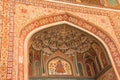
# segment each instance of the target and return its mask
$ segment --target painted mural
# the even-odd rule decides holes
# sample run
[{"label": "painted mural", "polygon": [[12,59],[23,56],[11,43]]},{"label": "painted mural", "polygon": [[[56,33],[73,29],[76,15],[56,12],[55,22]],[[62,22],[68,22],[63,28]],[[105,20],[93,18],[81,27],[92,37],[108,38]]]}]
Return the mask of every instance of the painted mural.
[{"label": "painted mural", "polygon": [[49,75],[72,75],[72,70],[70,64],[66,61],[62,59],[58,58],[52,60],[48,63],[48,67]]},{"label": "painted mural", "polygon": [[118,4],[117,0],[108,0],[108,2],[109,6],[113,7],[114,6],[118,6]]},{"label": "painted mural", "polygon": [[33,51],[31,47],[30,49],[29,58],[29,76],[39,76],[40,75],[40,71],[41,59],[41,54],[37,51]]},{"label": "painted mural", "polygon": [[[101,46],[100,42],[95,39],[95,38],[84,32],[79,30],[80,29],[75,28],[72,26],[66,24],[62,24],[60,25],[52,26],[52,27],[45,29],[44,29],[41,31],[39,31],[33,35],[30,42],[30,46],[29,51],[30,49],[29,58],[29,75],[31,80],[33,76],[34,77],[43,77],[47,76],[48,77],[52,76],[53,77],[57,76],[59,77],[61,76],[82,77],[94,78],[94,76],[98,75],[104,70],[109,69],[108,67],[112,66],[111,65],[111,63],[110,63],[104,47],[101,48]],[[40,57],[41,56],[43,57]],[[66,59],[68,60],[65,60]]]}]

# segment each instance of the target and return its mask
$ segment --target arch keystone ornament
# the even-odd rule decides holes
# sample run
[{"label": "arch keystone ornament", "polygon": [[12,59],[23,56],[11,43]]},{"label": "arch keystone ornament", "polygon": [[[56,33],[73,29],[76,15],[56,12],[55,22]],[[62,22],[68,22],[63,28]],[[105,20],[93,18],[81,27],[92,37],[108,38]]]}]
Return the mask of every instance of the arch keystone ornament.
[{"label": "arch keystone ornament", "polygon": [[88,33],[98,39],[105,47],[107,51],[113,67],[117,76],[119,76],[116,78],[120,79],[120,52],[119,52],[117,47],[115,43],[109,35],[105,32],[99,28],[95,25],[91,24],[88,22],[76,16],[72,15],[68,13],[60,13],[62,14],[58,14],[46,16],[38,19],[26,25],[21,31],[19,37],[19,57],[18,72],[19,70],[18,75],[18,80],[28,80],[28,57],[29,59],[28,52],[28,44],[29,40],[33,34],[43,29],[50,27],[54,25],[62,24],[65,23],[63,24],[68,24],[73,26],[84,31],[84,32]]}]

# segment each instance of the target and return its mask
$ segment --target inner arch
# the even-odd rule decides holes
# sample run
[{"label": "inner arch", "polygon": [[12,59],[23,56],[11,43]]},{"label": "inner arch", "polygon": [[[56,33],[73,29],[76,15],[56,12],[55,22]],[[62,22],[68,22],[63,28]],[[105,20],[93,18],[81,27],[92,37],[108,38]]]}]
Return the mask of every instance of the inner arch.
[{"label": "inner arch", "polygon": [[[36,79],[37,80],[38,78],[40,79],[50,77],[50,78],[54,77],[55,78],[60,77],[58,78],[62,78],[62,76],[58,76],[52,75],[52,77],[51,76],[46,74],[47,69],[45,69],[46,67],[46,60],[57,51],[59,51],[67,56],[72,61],[74,69],[74,75],[66,76],[62,73],[60,74],[67,78],[71,77],[75,79],[76,80],[76,78],[82,79],[83,78],[88,79],[90,78],[94,80],[98,75],[102,74],[102,72],[106,71],[111,68],[111,64],[110,62],[107,54],[108,54],[102,43],[97,39],[89,34],[73,26],[66,24],[58,24],[60,25],[51,26],[50,28],[46,28],[37,32],[34,34],[32,36],[29,41],[28,45],[29,45],[28,49],[29,51],[28,56],[29,54],[29,78],[32,80],[32,79]],[[39,70],[34,70],[37,69]],[[30,73],[31,72],[33,73]]]}]

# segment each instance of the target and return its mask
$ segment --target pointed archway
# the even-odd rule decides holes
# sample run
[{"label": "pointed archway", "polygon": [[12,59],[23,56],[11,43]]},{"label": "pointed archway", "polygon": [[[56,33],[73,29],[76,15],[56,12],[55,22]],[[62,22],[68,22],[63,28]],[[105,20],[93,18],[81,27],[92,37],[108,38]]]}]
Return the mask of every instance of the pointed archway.
[{"label": "pointed archway", "polygon": [[119,79],[120,72],[119,67],[120,69],[119,62],[119,57],[120,57],[117,47],[114,42],[108,34],[96,26],[92,24],[91,24],[84,20],[73,15],[66,13],[61,13],[63,14],[59,14],[47,16],[36,20],[29,24],[24,27],[21,31],[20,35],[19,50],[19,79],[26,80],[28,80],[28,51],[27,53],[28,49],[27,47],[29,46],[28,43],[29,40],[32,35],[37,32],[43,29],[50,27],[54,25],[65,23],[73,26],[83,31],[88,33],[96,38],[103,44],[107,51],[113,66],[116,73]]}]

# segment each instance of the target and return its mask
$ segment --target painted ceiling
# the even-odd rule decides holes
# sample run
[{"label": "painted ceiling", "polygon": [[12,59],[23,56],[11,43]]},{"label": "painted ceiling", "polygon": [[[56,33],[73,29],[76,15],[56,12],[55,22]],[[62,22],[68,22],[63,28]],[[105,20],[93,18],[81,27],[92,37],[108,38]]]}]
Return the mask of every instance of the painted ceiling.
[{"label": "painted ceiling", "polygon": [[92,46],[96,44],[97,46],[98,44],[98,48],[100,46],[99,43],[100,45],[99,41],[96,40],[96,39],[80,30],[76,28],[72,27],[71,26],[66,24],[61,24],[63,25],[57,25],[57,28],[56,26],[46,29],[43,30],[35,34],[34,35],[31,40],[32,41],[31,44],[32,46],[31,47],[38,51],[42,51],[45,54],[49,55],[59,50],[60,51],[63,53],[67,54],[72,55],[75,53],[84,53],[88,52],[92,54],[92,55],[96,55],[94,54],[95,52],[92,47]]}]

